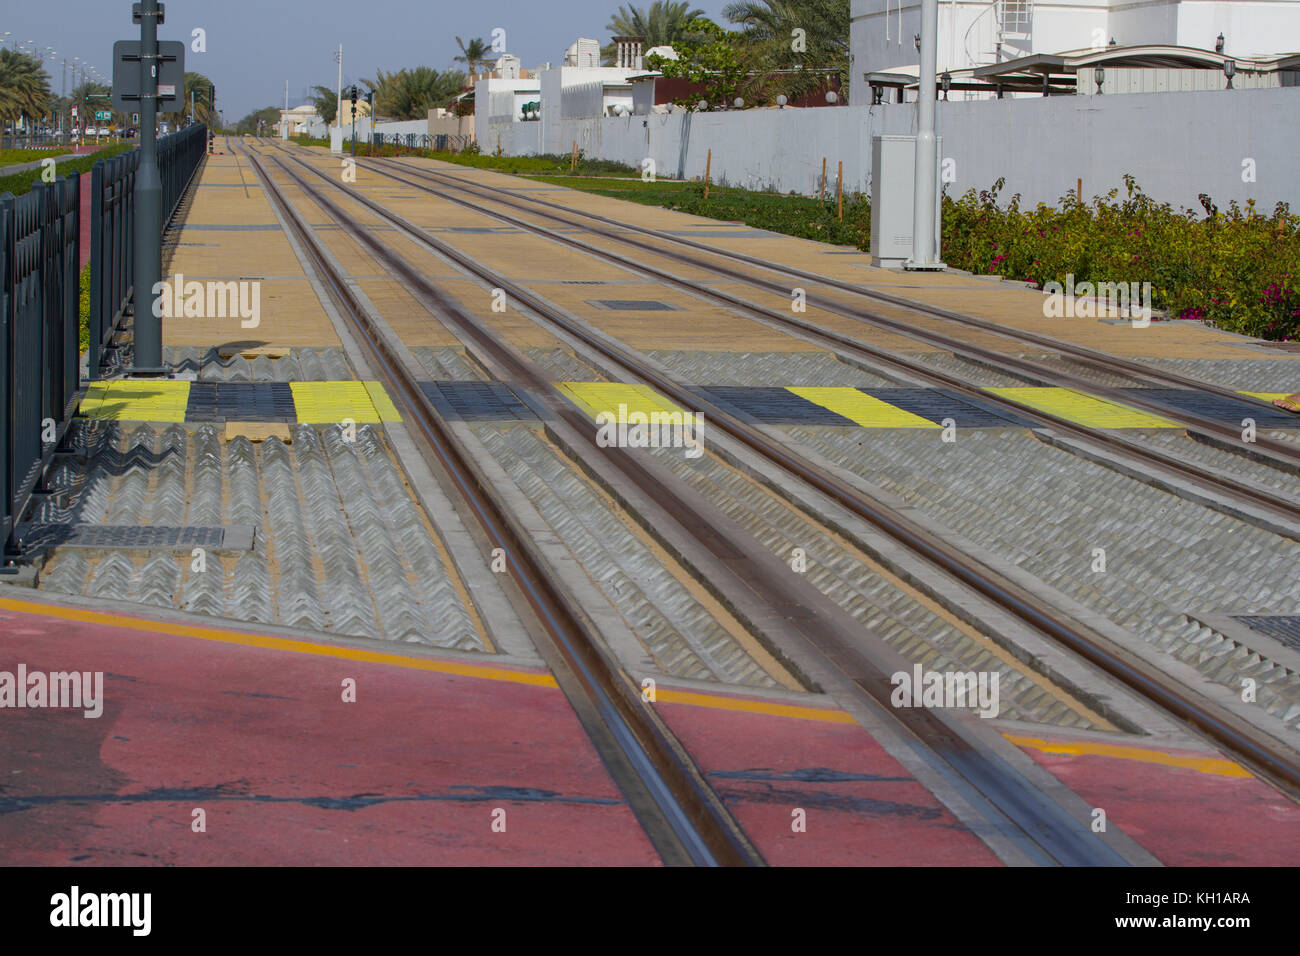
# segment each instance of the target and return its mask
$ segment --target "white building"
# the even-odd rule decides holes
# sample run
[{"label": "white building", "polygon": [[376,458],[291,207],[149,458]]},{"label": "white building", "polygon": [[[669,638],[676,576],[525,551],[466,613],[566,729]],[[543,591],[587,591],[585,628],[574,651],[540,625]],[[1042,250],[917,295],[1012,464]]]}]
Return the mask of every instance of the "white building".
[{"label": "white building", "polygon": [[[938,71],[957,72],[1034,55],[1107,48],[1113,39],[1118,46],[1181,46],[1213,51],[1222,33],[1225,56],[1249,59],[1294,52],[1300,47],[1300,0],[938,0]],[[919,57],[915,39],[920,29],[920,0],[851,0],[851,68],[850,103],[870,103],[866,74],[892,72],[916,74]]]}]

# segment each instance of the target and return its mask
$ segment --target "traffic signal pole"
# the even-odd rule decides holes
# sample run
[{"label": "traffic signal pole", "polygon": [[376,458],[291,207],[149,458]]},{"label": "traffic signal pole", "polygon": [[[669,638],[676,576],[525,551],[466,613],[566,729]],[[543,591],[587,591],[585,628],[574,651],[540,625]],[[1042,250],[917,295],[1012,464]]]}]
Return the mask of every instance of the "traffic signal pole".
[{"label": "traffic signal pole", "polygon": [[161,223],[162,185],[158,166],[156,134],[158,74],[159,68],[157,30],[159,15],[159,0],[141,0],[140,102],[140,152],[135,181],[134,264],[133,286],[134,322],[134,374],[163,374],[161,339],[161,319],[155,315],[152,306],[153,290],[161,275]]}]

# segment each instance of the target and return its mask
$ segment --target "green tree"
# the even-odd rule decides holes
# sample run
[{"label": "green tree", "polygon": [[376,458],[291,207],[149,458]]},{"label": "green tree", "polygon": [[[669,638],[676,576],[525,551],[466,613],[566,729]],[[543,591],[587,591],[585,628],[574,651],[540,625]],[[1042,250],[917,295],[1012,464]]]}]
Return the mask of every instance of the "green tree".
[{"label": "green tree", "polygon": [[317,113],[327,126],[333,123],[337,112],[337,90],[328,87],[318,85],[313,87],[314,94],[310,99]]},{"label": "green tree", "polygon": [[457,70],[440,71],[427,67],[418,67],[389,73],[378,69],[375,80],[363,80],[374,92],[374,109],[376,114],[398,120],[426,119],[430,109],[444,107],[463,87],[466,81],[465,73]]},{"label": "green tree", "polygon": [[730,105],[738,94],[747,94],[747,102],[753,94],[751,88],[756,85],[750,71],[741,35],[727,31],[705,18],[696,18],[688,24],[689,30],[701,39],[685,39],[673,45],[680,59],[672,60],[655,55],[646,57],[646,68],[660,71],[664,76],[687,79],[703,88],[703,97],[698,94],[679,98],[674,102],[693,111],[701,98],[711,105]]},{"label": "green tree", "polygon": [[281,113],[281,108],[277,106],[269,106],[249,113],[235,125],[234,131],[238,133],[248,132],[255,133],[259,131],[259,124],[264,132],[274,134],[276,126],[280,119]]},{"label": "green tree", "polygon": [[[653,0],[647,8],[639,8],[630,5],[619,8],[605,28],[614,36],[640,36],[644,38],[643,49],[665,45],[676,45],[683,41],[697,41],[701,39],[698,30],[691,30],[691,23],[704,15],[704,11],[692,7],[689,2],[673,2],[669,0]],[[602,60],[610,64],[614,62],[616,51],[615,44],[611,43],[601,49]]]},{"label": "green tree", "polygon": [[464,63],[471,74],[476,74],[480,72],[479,67],[486,64],[490,47],[480,38],[473,38],[467,43],[458,36],[454,37],[461,51],[461,55],[454,57],[454,61]]},{"label": "green tree", "polygon": [[184,97],[179,109],[160,115],[159,120],[177,127],[184,124],[191,115],[191,95],[193,99],[193,115],[195,122],[214,126],[212,83],[206,75],[195,72],[185,72]]},{"label": "green tree", "polygon": [[26,54],[0,48],[0,122],[13,123],[24,117],[30,120],[40,119],[48,113],[50,98],[49,78],[39,60]]},{"label": "green tree", "polygon": [[784,75],[767,85],[770,93],[783,92],[793,98],[813,92],[825,86],[827,72],[839,75],[841,95],[846,97],[849,85],[850,0],[733,0],[724,9],[724,14],[731,22],[743,26],[741,35],[755,69],[797,71]]}]

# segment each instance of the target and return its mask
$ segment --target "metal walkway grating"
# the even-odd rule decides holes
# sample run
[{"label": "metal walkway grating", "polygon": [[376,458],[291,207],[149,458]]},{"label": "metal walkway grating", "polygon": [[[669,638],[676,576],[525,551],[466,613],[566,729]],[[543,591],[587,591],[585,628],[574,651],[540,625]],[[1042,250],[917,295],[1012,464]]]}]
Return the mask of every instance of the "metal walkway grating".
[{"label": "metal walkway grating", "polygon": [[189,551],[195,548],[217,551],[247,551],[253,548],[255,529],[250,526],[124,526],[62,523],[32,523],[22,526],[18,536],[23,550],[28,552],[57,547],[113,550]]}]

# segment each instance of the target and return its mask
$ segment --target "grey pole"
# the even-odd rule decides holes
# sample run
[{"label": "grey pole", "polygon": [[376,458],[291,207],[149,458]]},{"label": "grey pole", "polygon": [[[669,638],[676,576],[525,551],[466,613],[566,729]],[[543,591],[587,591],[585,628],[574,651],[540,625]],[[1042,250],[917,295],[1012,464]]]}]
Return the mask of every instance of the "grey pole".
[{"label": "grey pole", "polygon": [[161,319],[153,315],[152,298],[154,285],[161,280],[161,221],[162,185],[158,166],[156,141],[158,48],[157,35],[159,0],[141,0],[141,21],[140,150],[135,183],[134,260],[134,372],[162,374]]},{"label": "grey pole", "polygon": [[904,268],[912,269],[940,270],[947,267],[936,258],[934,229],[935,207],[938,197],[935,121],[935,81],[937,65],[937,0],[921,0],[921,48],[917,108],[917,138],[915,151],[914,194],[914,220],[912,254]]}]

